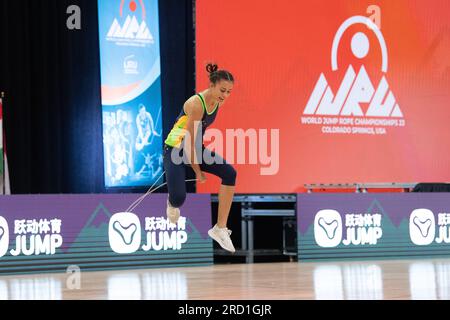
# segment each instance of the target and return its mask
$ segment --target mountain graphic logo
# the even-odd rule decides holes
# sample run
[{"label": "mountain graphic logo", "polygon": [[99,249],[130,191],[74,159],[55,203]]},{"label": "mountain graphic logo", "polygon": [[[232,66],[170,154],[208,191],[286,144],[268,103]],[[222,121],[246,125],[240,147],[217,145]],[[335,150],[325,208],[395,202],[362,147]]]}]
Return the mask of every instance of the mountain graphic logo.
[{"label": "mountain graphic logo", "polygon": [[409,223],[409,230],[410,238],[413,243],[417,245],[428,245],[432,243],[434,239],[436,230],[435,219],[433,212],[428,209],[422,208],[413,210],[410,216]]},{"label": "mountain graphic logo", "polygon": [[1,216],[0,217],[0,258],[4,256],[7,253],[9,245],[9,231],[8,224],[5,218]]},{"label": "mountain graphic logo", "polygon": [[139,248],[141,241],[141,225],[138,216],[130,212],[123,212],[114,214],[110,219],[108,231],[109,239],[110,246],[113,251],[120,254],[124,254],[136,252]]},{"label": "mountain graphic logo", "polygon": [[314,222],[314,234],[315,240],[318,245],[322,247],[335,247],[341,243],[342,237],[342,220],[341,216],[338,211],[331,209],[324,209],[317,212]]},{"label": "mountain graphic logo", "polygon": [[[369,31],[373,32],[376,38],[378,43],[371,48],[371,44],[367,35],[363,32],[356,32],[352,37],[350,47],[351,51],[356,59],[362,59],[366,57],[370,49],[377,48],[381,48],[381,56],[382,60],[381,67],[382,76],[378,86],[374,85],[363,64],[359,70],[355,70],[351,63],[347,66],[345,75],[340,86],[335,94],[330,86],[324,73],[321,73],[304,110],[303,115],[317,116],[372,117],[379,117],[400,119],[404,118],[403,114],[397,101],[389,85],[386,75],[388,71],[388,53],[386,43],[383,35],[377,25],[368,18],[363,16],[352,16],[342,23],[336,33],[332,44],[331,57],[331,67],[333,72],[339,70],[338,61],[338,48],[345,32],[355,25],[365,25]],[[365,112],[360,104],[368,104],[368,108]]]},{"label": "mountain graphic logo", "polygon": [[106,39],[110,41],[125,40],[137,40],[146,43],[154,43],[154,38],[149,29],[144,19],[140,24],[135,16],[132,17],[128,16],[127,17],[122,27],[116,18],[114,20],[107,34]]}]

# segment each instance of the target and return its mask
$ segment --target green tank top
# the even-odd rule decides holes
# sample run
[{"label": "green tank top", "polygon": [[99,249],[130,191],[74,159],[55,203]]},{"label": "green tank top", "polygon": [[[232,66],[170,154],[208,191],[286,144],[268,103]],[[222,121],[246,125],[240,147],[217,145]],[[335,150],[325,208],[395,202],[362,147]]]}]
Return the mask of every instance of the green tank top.
[{"label": "green tank top", "polygon": [[[180,147],[185,136],[187,131],[187,116],[182,107],[180,114],[177,118],[175,124],[169,134],[165,142],[166,145],[179,148]],[[205,132],[206,128],[210,126],[214,121],[216,117],[218,112],[218,108],[219,104],[217,104],[212,112],[208,113],[203,95],[200,93],[195,95],[200,99],[204,111],[202,119],[202,139]]]}]

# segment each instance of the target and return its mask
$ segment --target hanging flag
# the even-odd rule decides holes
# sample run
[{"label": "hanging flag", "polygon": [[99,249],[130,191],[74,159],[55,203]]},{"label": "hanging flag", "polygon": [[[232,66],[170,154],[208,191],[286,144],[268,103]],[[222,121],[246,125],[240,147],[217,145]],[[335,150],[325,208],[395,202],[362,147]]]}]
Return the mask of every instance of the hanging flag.
[{"label": "hanging flag", "polygon": [[0,194],[7,194],[7,195],[11,194],[8,168],[6,152],[6,143],[3,125],[3,98],[4,94],[1,92],[0,103]]},{"label": "hanging flag", "polygon": [[4,176],[4,159],[3,154],[4,156],[3,147],[3,101],[2,96],[3,98],[3,93],[1,93],[0,102],[0,194],[4,194],[5,188],[4,189],[5,183]]}]

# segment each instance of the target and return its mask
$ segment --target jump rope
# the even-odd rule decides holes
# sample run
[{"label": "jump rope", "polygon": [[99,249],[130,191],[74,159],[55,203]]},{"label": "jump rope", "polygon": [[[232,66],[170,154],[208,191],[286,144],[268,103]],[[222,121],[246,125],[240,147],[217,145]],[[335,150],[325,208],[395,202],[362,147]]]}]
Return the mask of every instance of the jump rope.
[{"label": "jump rope", "polygon": [[[147,192],[137,199],[130,205],[126,211],[126,212],[130,212],[136,208],[146,197],[155,191],[164,186],[168,184],[166,182],[160,185],[153,189],[152,189],[165,173],[165,171],[163,171],[161,175],[155,181],[151,187],[147,190]],[[157,117],[157,121],[154,129],[155,131],[157,127],[159,122],[161,111],[161,109],[160,109]],[[189,180],[185,180],[185,182],[191,182],[199,180],[197,179],[187,179]],[[152,144],[154,136],[155,135],[152,135],[152,139],[149,144]]]},{"label": "jump rope", "polygon": [[[127,212],[131,212],[149,195],[155,191],[168,184],[166,182],[160,185],[153,189],[153,188],[156,184],[161,178],[165,173],[165,171],[163,171],[163,172],[148,190],[147,192],[137,199],[130,205],[126,211]],[[191,182],[199,180],[197,179],[187,179],[189,180],[185,180],[185,182]]]}]

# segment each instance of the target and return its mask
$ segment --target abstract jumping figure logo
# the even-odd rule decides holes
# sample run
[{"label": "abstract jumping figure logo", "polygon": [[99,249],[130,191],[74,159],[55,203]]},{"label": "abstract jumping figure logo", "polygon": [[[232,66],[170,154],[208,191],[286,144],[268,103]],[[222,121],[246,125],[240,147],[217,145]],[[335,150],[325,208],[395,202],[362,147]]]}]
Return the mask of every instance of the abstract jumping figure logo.
[{"label": "abstract jumping figure logo", "polygon": [[[350,63],[339,88],[335,96],[323,72],[321,74],[303,112],[301,123],[306,124],[333,125],[330,127],[322,127],[322,132],[326,133],[375,134],[386,134],[386,129],[378,130],[372,126],[405,126],[403,114],[386,79],[386,74],[388,70],[388,57],[386,44],[380,29],[369,18],[362,16],[353,16],[346,20],[339,28],[333,40],[331,56],[332,71],[338,71],[338,47],[344,32],[350,27],[357,24],[367,25],[369,30],[374,33],[381,49],[382,62],[381,69],[383,75],[377,88],[374,87],[363,64],[357,73]],[[366,57],[370,48],[369,38],[362,32],[357,32],[352,36],[350,47],[355,58],[362,59]],[[360,103],[365,103],[369,105],[365,113],[361,107]],[[388,118],[384,119],[367,119],[367,117]],[[335,118],[325,118],[321,116],[330,116]],[[346,125],[346,127],[339,127],[339,125]]]},{"label": "abstract jumping figure logo", "polygon": [[409,230],[410,238],[413,243],[417,245],[428,245],[432,243],[434,239],[435,235],[436,228],[435,223],[435,219],[434,215],[432,211],[428,209],[415,209],[411,213],[409,221]]},{"label": "abstract jumping figure logo", "polygon": [[314,222],[314,234],[315,240],[318,245],[322,247],[335,247],[341,243],[342,237],[342,219],[340,215],[336,210],[328,209],[324,209],[317,212]]},{"label": "abstract jumping figure logo", "polygon": [[8,224],[5,218],[4,218],[0,216],[0,257],[3,257],[7,252],[9,245],[9,231]]},{"label": "abstract jumping figure logo", "polygon": [[131,253],[136,252],[139,248],[141,240],[141,225],[139,219],[135,214],[128,212],[115,213],[110,219],[108,231],[110,246],[113,251],[120,254]]}]

